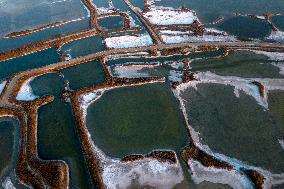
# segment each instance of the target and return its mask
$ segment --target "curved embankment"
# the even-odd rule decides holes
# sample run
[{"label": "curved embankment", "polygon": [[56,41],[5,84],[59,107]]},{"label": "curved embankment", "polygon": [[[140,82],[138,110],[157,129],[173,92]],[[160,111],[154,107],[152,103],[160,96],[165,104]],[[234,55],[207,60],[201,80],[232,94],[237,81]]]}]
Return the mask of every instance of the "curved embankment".
[{"label": "curved embankment", "polygon": [[[172,55],[178,52],[182,54],[184,48],[193,49],[197,51],[200,49],[211,49],[212,43],[182,43],[184,44],[174,44],[168,45],[164,44],[145,47],[137,47],[125,49],[114,49],[87,55],[66,61],[64,61],[49,65],[20,72],[14,75],[8,79],[4,89],[0,97],[0,101],[1,111],[5,112],[9,112],[20,120],[21,124],[22,132],[21,151],[17,170],[18,170],[19,177],[22,182],[36,187],[40,187],[44,185],[66,188],[68,188],[68,166],[61,161],[46,161],[40,160],[37,156],[36,140],[37,140],[36,132],[37,128],[37,112],[38,108],[52,101],[52,97],[46,97],[30,102],[16,102],[16,96],[24,82],[31,78],[57,71],[103,57],[111,55],[133,53],[157,50],[163,52],[168,55]],[[125,86],[132,83],[145,83],[153,82],[151,78],[140,80],[142,79],[115,78],[107,77],[106,85],[111,88]],[[245,44],[250,47],[256,48],[257,44],[251,44],[242,42],[234,43],[226,43],[222,42],[213,44],[219,46],[228,46],[237,48]],[[84,92],[90,92],[96,89],[94,86],[85,90]],[[90,165],[96,165],[96,162],[92,160],[92,155],[86,155],[91,158]],[[82,130],[84,138],[89,136]],[[261,44],[259,46],[268,46],[272,44]],[[95,167],[94,174],[95,176],[97,173],[96,166],[91,167]],[[45,172],[51,173],[46,175]]]},{"label": "curved embankment", "polygon": [[182,150],[182,157],[192,171],[192,177],[195,182],[199,183],[205,180],[211,182],[227,184],[234,188],[249,188],[253,187],[259,189],[270,188],[274,185],[280,184],[284,182],[284,174],[273,174],[268,171],[262,169],[247,165],[220,154],[216,154],[210,150],[208,146],[201,144],[198,134],[190,125],[188,115],[186,111],[184,101],[180,95],[182,91],[190,87],[195,88],[198,83],[216,83],[228,85],[232,85],[240,90],[249,91],[247,90],[248,85],[256,85],[259,89],[257,96],[264,98],[266,97],[269,90],[279,89],[284,90],[283,79],[250,79],[253,83],[246,83],[247,79],[235,77],[218,76],[207,72],[203,73],[192,74],[192,79],[186,82],[178,84],[174,87],[173,91],[180,103],[180,107],[185,119],[185,122],[187,126],[190,142],[188,146]]}]

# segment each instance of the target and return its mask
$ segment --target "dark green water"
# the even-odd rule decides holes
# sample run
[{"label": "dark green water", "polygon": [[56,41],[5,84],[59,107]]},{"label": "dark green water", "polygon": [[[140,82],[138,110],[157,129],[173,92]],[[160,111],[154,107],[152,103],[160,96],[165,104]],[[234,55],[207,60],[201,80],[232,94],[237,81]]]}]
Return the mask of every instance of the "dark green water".
[{"label": "dark green water", "polygon": [[229,33],[229,34],[237,36],[239,39],[244,40],[248,40],[252,38],[263,38],[269,35],[271,30],[268,24],[265,22],[261,20],[253,19],[253,18],[238,16],[240,17],[234,17],[227,20],[226,20],[218,26],[221,29]]},{"label": "dark green water", "polygon": [[71,90],[72,89],[78,89],[82,88],[96,85],[101,84],[103,83],[105,78],[102,66],[98,61],[91,61],[91,62],[83,64],[63,70],[62,72],[64,75],[64,79],[69,81]]},{"label": "dark green water", "polygon": [[262,107],[260,107],[252,97],[243,94],[238,98],[234,96],[232,87],[227,87],[223,85],[211,85],[206,84],[198,86],[198,91],[191,89],[186,90],[182,95],[185,101],[191,125],[200,133],[203,140],[213,151],[224,154],[242,161],[250,165],[253,165],[264,168],[273,172],[283,172],[284,168],[284,155],[283,150],[278,142],[279,134],[284,132],[283,125],[278,121],[274,117],[270,111],[264,111]]},{"label": "dark green water", "polygon": [[210,71],[219,75],[230,76],[248,77],[257,78],[257,77],[264,78],[284,78],[279,72],[279,68],[272,65],[269,63],[273,63],[265,56],[256,54],[252,52],[246,51],[237,51],[235,52],[231,52],[228,56],[221,58],[216,59],[216,58],[203,59],[194,61],[191,63],[192,71]]},{"label": "dark green water", "polygon": [[21,57],[2,62],[0,62],[0,78],[2,79],[7,77],[15,73],[33,68],[34,68],[50,64],[55,63],[59,61],[59,56],[56,51],[54,48],[50,49],[39,52]]},{"label": "dark green water", "polygon": [[142,86],[129,88],[125,88],[109,91],[99,100],[90,106],[88,110],[87,121],[87,126],[96,145],[97,145],[107,154],[113,157],[123,157],[123,156],[135,153],[147,153],[155,149],[172,149],[178,151],[187,144],[187,135],[177,103],[172,94],[168,86],[163,84],[153,84]]},{"label": "dark green water", "polygon": [[42,159],[51,160],[64,160],[68,164],[70,171],[70,176],[71,180],[70,187],[73,188],[92,188],[92,186],[89,175],[87,170],[77,134],[76,134],[74,117],[73,117],[70,105],[63,103],[60,99],[60,94],[64,83],[64,79],[55,74],[49,74],[37,78],[32,81],[31,85],[35,94],[41,96],[45,95],[50,94],[55,96],[55,101],[43,107],[39,111],[38,143],[39,155]]},{"label": "dark green water", "polygon": [[[14,166],[11,164],[15,163],[18,147],[17,140],[18,142],[20,138],[19,135],[19,129],[15,127],[18,127],[17,122],[13,120],[9,120],[5,118],[3,120],[3,117],[0,121],[0,149],[2,153],[0,153],[0,180],[2,179],[1,177],[5,174],[7,174],[7,171],[11,171],[11,168]],[[13,152],[15,157],[13,159]]]}]

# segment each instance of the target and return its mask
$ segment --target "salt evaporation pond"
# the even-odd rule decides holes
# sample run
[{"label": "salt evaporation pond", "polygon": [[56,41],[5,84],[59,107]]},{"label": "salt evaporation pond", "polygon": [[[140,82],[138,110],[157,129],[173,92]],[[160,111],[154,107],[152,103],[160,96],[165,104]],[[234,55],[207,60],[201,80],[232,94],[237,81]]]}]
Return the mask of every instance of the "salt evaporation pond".
[{"label": "salt evaporation pond", "polygon": [[284,15],[276,15],[278,16],[273,16],[271,19],[271,21],[275,24],[277,28],[283,31],[284,31]]},{"label": "salt evaporation pond", "polygon": [[279,73],[280,72],[279,68],[271,64],[276,61],[269,60],[266,56],[258,54],[248,51],[234,51],[236,52],[231,52],[228,56],[220,58],[216,58],[202,59],[194,61],[190,64],[192,68],[192,71],[210,71],[218,75],[231,76],[245,77],[250,78],[283,78],[284,76]]},{"label": "salt evaporation pond", "polygon": [[101,37],[97,35],[92,37],[86,38],[76,41],[74,41],[65,45],[62,47],[62,51],[63,53],[71,55],[71,58],[75,58],[79,56],[83,56],[89,54],[99,52],[105,50],[105,45],[104,47],[103,41]]},{"label": "salt evaporation pond", "polygon": [[232,88],[224,85],[201,84],[203,85],[198,85],[198,89],[197,91],[191,88],[182,93],[182,97],[185,101],[186,108],[188,112],[190,123],[199,134],[204,144],[208,145],[215,152],[220,153],[239,160],[249,165],[252,165],[266,169],[275,173],[281,173],[284,169],[284,153],[278,141],[279,134],[284,132],[283,125],[273,117],[270,111],[266,111],[260,106],[256,102],[253,98],[242,93],[238,99],[235,95]]},{"label": "salt evaporation pond", "polygon": [[102,18],[104,19],[99,19],[98,22],[103,29],[107,30],[118,29],[122,29],[124,26],[124,18],[120,16],[110,16],[112,17]]},{"label": "salt evaporation pond", "polygon": [[2,79],[7,77],[18,72],[46,65],[58,62],[60,60],[58,54],[55,49],[51,48],[46,50],[35,53],[21,57],[5,61],[4,62],[0,62],[0,78]]},{"label": "salt evaporation pond", "polygon": [[61,1],[51,0],[53,1],[45,0],[26,0],[24,1],[17,1],[17,5],[12,1],[5,1],[5,3],[1,4],[0,9],[0,24],[1,26],[0,31],[0,35],[4,35],[13,32],[20,31],[33,28],[38,28],[38,27],[59,21],[67,21],[76,19],[84,17],[88,17],[88,12],[80,1],[75,0],[65,1]]},{"label": "salt evaporation pond", "polygon": [[90,28],[89,27],[89,19],[86,18],[81,20],[75,21],[62,25],[58,27],[49,28],[42,31],[30,34],[25,36],[14,38],[0,38],[0,51],[8,50],[14,48],[22,46],[22,45],[40,41],[45,40],[49,37],[53,35],[64,34],[68,34],[79,31]]},{"label": "salt evaporation pond", "polygon": [[163,0],[161,1],[155,1],[155,5],[160,6],[179,8],[183,5],[191,9],[196,11],[199,18],[203,23],[208,24],[208,23],[216,20],[222,16],[227,17],[232,17],[238,12],[244,14],[261,14],[269,12],[276,13],[280,13],[284,14],[284,5],[282,0],[274,0],[273,3],[269,1],[265,0],[249,0],[251,1],[243,0],[237,0],[239,1],[231,0],[198,0],[200,1],[192,0],[174,0],[176,1],[168,0]]},{"label": "salt evaporation pond", "polygon": [[168,86],[164,84],[153,84],[149,85],[123,88],[106,92],[98,101],[94,103],[88,108],[87,121],[87,126],[96,145],[100,148],[107,154],[112,157],[123,157],[130,154],[135,154],[139,153],[146,154],[155,149],[171,149],[179,151],[187,144],[187,137],[186,130],[183,124],[183,120],[176,101]]},{"label": "salt evaporation pond", "polygon": [[77,136],[75,128],[75,122],[74,117],[72,113],[70,105],[63,103],[60,98],[64,83],[64,79],[56,74],[49,74],[35,78],[31,83],[34,94],[39,96],[50,95],[55,95],[55,101],[39,109],[38,145],[39,157],[46,160],[64,160],[68,164],[70,171],[70,188],[92,188],[91,182],[81,149],[78,136]]},{"label": "salt evaporation pond", "polygon": [[82,88],[101,84],[104,82],[105,76],[104,74],[102,64],[97,61],[93,61],[62,70],[62,72],[64,75],[64,80],[68,80],[69,82],[70,88],[74,90]]},{"label": "salt evaporation pond", "polygon": [[225,31],[232,35],[234,35],[243,40],[254,39],[258,38],[259,39],[266,37],[270,34],[271,30],[269,25],[265,21],[261,20],[254,19],[254,18],[240,16],[238,17],[231,18],[227,20],[226,20],[218,26],[220,29]]}]

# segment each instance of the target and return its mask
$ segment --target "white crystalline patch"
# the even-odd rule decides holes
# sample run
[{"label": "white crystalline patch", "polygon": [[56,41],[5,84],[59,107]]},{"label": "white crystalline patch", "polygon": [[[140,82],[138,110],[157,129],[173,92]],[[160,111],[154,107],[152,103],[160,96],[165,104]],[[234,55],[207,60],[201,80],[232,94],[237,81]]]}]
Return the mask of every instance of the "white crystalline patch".
[{"label": "white crystalline patch", "polygon": [[169,44],[175,43],[190,42],[212,42],[217,41],[215,42],[222,41],[237,41],[237,39],[233,36],[220,35],[218,36],[212,35],[194,36],[185,35],[181,36],[175,36],[163,35],[161,36],[164,41]]},{"label": "white crystalline patch", "polygon": [[4,89],[5,85],[6,85],[7,81],[1,81],[3,82],[0,81],[1,82],[0,85],[0,95]]},{"label": "white crystalline patch", "polygon": [[16,189],[13,184],[10,178],[8,177],[7,177],[2,184],[2,187],[5,189]]},{"label": "white crystalline patch", "polygon": [[211,167],[206,167],[197,161],[191,160],[189,160],[188,163],[192,172],[192,178],[195,183],[198,184],[204,181],[206,181],[214,183],[226,184],[230,186],[235,189],[246,189],[250,188],[243,176],[238,172],[235,170],[218,169]]},{"label": "white crystalline patch", "polygon": [[165,9],[167,8],[162,9],[153,7],[151,7],[150,11],[145,13],[144,14],[144,15],[152,24],[161,25],[183,24],[192,24],[195,20],[199,20],[198,19],[194,12],[190,11],[183,11],[171,9]]},{"label": "white crystalline patch", "polygon": [[31,82],[33,78],[31,78],[24,82],[19,91],[17,95],[16,99],[20,101],[32,101],[34,100],[39,97],[35,95],[34,94],[30,85],[30,81]]},{"label": "white crystalline patch", "polygon": [[264,20],[266,19],[265,16],[257,15],[256,17],[259,19]]},{"label": "white crystalline patch", "polygon": [[280,69],[279,73],[284,76],[284,63],[274,63],[271,65],[273,65],[279,68]]},{"label": "white crystalline patch", "polygon": [[130,187],[132,182],[135,181],[141,185],[145,185],[157,188],[158,189],[169,189],[173,188],[176,184],[180,183],[184,179],[183,175],[182,170],[179,164],[171,164],[167,162],[161,162],[157,160],[146,159],[141,161],[124,163],[122,162],[114,162],[104,168],[103,174],[103,178],[106,188],[113,189],[124,189]]},{"label": "white crystalline patch", "polygon": [[278,61],[280,61],[284,60],[284,53],[278,52],[272,52],[258,51],[254,50],[251,52],[255,52],[253,53],[258,54],[266,56],[271,60]]},{"label": "white crystalline patch", "polygon": [[166,64],[170,65],[172,68],[177,69],[183,68],[184,66],[183,62],[166,62]]},{"label": "white crystalline patch", "polygon": [[80,107],[83,114],[83,118],[85,119],[87,114],[87,109],[91,104],[97,100],[103,95],[104,91],[105,90],[96,90],[96,91],[81,95],[79,99],[80,103]]},{"label": "white crystalline patch", "polygon": [[205,32],[210,32],[218,34],[227,35],[227,33],[223,31],[213,28],[205,28]]},{"label": "white crystalline patch", "polygon": [[100,15],[109,13],[113,13],[114,11],[111,9],[104,7],[97,7],[97,13]]},{"label": "white crystalline patch", "polygon": [[277,42],[284,42],[284,32],[282,31],[272,31],[270,35],[270,36],[267,37],[267,39],[276,41]]},{"label": "white crystalline patch", "polygon": [[105,41],[107,47],[110,48],[124,48],[135,47],[144,46],[148,46],[153,44],[151,37],[147,34],[143,34],[135,36],[133,35],[129,35],[114,37],[106,38]]},{"label": "white crystalline patch", "polygon": [[280,140],[278,140],[280,145],[281,145],[281,146],[284,151],[284,139],[282,140],[278,139]]},{"label": "white crystalline patch", "polygon": [[169,80],[172,82],[181,82],[182,80],[183,73],[181,71],[171,70],[170,69]]},{"label": "white crystalline patch", "polygon": [[160,30],[160,33],[163,34],[170,34],[174,35],[185,34],[193,34],[193,32],[191,31],[183,31],[169,30]]},{"label": "white crystalline patch", "polygon": [[[267,109],[268,107],[267,95],[268,91],[273,90],[284,90],[284,79],[278,79],[256,78],[251,78],[247,79],[238,77],[230,76],[220,76],[210,72],[201,72],[194,75],[197,80],[198,81],[192,81],[187,84],[180,87],[180,91],[182,91],[188,87],[192,87],[196,89],[198,84],[207,83],[221,84],[233,86],[234,88],[234,93],[238,98],[239,96],[239,91],[242,91],[248,95],[252,96],[258,103],[260,105]],[[264,87],[265,88],[264,93],[264,97],[261,96],[259,90],[257,86],[251,83],[252,81],[256,81],[261,83]]]},{"label": "white crystalline patch", "polygon": [[115,66],[113,70],[115,76],[118,77],[126,77],[130,78],[141,77],[148,77],[150,76],[149,73],[138,72],[140,71],[144,68],[148,68],[152,66],[142,65],[138,65],[128,66],[118,65],[120,66]]}]

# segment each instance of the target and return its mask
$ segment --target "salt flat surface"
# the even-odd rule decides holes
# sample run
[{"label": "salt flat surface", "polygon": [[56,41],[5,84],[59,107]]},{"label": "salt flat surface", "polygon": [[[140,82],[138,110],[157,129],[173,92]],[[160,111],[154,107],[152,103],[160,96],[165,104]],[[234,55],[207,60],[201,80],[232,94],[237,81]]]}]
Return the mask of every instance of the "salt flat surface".
[{"label": "salt flat surface", "polygon": [[272,31],[270,35],[270,36],[267,37],[267,39],[276,41],[277,42],[284,43],[284,32],[282,31]]},{"label": "salt flat surface", "polygon": [[3,189],[16,189],[13,184],[10,178],[8,177],[7,177],[2,184]]},{"label": "salt flat surface", "polygon": [[197,21],[197,17],[195,13],[191,11],[183,11],[172,9],[167,8],[163,8],[151,7],[149,12],[144,13],[144,15],[152,24],[161,25],[183,24],[192,24],[196,19]]},{"label": "salt flat surface", "polygon": [[1,82],[0,80],[0,95],[4,89],[5,85],[6,85],[7,81],[3,81]]},{"label": "salt flat surface", "polygon": [[167,35],[163,35],[161,36],[164,41],[169,44],[175,43],[192,42],[214,42],[227,41],[237,41],[237,39],[233,36],[226,36],[222,35],[218,36],[212,35],[194,36],[185,35],[173,36]]},{"label": "salt flat surface", "polygon": [[24,82],[19,91],[16,97],[16,100],[23,101],[32,101],[39,97],[35,95],[34,94],[32,88],[30,85],[30,81],[31,82],[33,78],[30,79]]},{"label": "salt flat surface", "polygon": [[148,46],[153,44],[151,37],[147,34],[141,34],[139,35],[127,35],[114,37],[110,37],[105,39],[106,46],[109,48],[126,48],[133,47]]},{"label": "salt flat surface", "polygon": [[141,72],[143,68],[148,68],[152,65],[138,65],[128,66],[118,65],[113,68],[113,73],[115,77],[121,77],[121,78],[125,77],[130,78],[145,77],[149,77],[150,75],[149,73],[145,72]]}]

